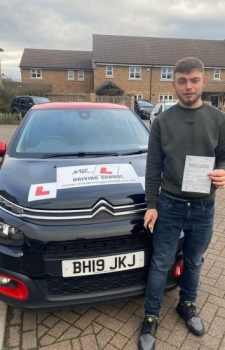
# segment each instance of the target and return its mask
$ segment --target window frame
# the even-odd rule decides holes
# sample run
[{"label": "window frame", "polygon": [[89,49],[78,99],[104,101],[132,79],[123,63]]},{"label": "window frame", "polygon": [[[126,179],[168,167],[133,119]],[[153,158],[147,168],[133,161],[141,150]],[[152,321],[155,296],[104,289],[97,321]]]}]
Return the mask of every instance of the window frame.
[{"label": "window frame", "polygon": [[143,95],[141,94],[135,94],[134,97],[135,100],[142,100],[143,99]]},{"label": "window frame", "polygon": [[68,70],[68,80],[74,80],[74,70]]},{"label": "window frame", "polygon": [[[214,71],[214,80],[221,80],[221,69],[217,68],[215,68]],[[216,76],[217,75],[219,76]]]},{"label": "window frame", "polygon": [[[139,66],[130,66],[129,69],[129,79],[134,80],[141,80],[141,67]],[[133,71],[133,72],[131,71],[132,69]],[[132,74],[133,76],[130,75]],[[137,76],[138,75],[140,76]]]},{"label": "window frame", "polygon": [[[106,77],[113,77],[113,65],[106,65]],[[111,74],[108,73],[111,72]],[[112,68],[109,68],[110,67]]]},{"label": "window frame", "polygon": [[173,100],[173,95],[168,95],[170,94],[166,95],[159,95],[159,99],[158,100],[159,102],[170,101],[172,102]]},{"label": "window frame", "polygon": [[32,68],[31,67],[30,74],[30,78],[33,79],[42,79],[42,69]]},{"label": "window frame", "polygon": [[[84,70],[78,70],[77,76],[78,74],[78,80],[84,80]],[[82,73],[82,77],[80,77],[80,73]]]},{"label": "window frame", "polygon": [[[165,80],[169,81],[173,80],[173,68],[171,67],[162,67],[161,70],[161,80],[162,80],[166,81]],[[165,75],[165,77],[162,76]],[[167,77],[170,76],[172,77]]]}]

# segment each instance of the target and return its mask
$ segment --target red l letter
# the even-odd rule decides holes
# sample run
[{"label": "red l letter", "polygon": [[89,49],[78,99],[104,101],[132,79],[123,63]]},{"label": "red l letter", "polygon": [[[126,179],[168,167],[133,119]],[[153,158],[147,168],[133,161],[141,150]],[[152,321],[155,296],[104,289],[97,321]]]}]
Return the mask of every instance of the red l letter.
[{"label": "red l letter", "polygon": [[37,187],[36,191],[35,196],[47,195],[50,194],[50,191],[43,191],[43,186],[38,186],[40,187]]},{"label": "red l letter", "polygon": [[100,170],[100,174],[111,174],[114,172],[109,171],[108,172],[106,167],[102,167]]}]

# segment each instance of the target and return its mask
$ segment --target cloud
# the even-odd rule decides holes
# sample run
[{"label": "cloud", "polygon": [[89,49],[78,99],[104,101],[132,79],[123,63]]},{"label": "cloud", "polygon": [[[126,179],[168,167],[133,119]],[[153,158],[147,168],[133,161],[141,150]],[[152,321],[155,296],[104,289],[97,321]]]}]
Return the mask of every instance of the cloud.
[{"label": "cloud", "polygon": [[131,0],[115,0],[111,1],[103,0],[38,0],[34,1],[16,0],[1,0],[0,25],[1,40],[0,45],[5,52],[0,54],[2,65],[2,70],[5,74],[20,77],[19,65],[22,53],[25,47],[30,48],[84,50],[92,50],[92,34],[104,34],[184,38],[190,38],[224,40],[224,24],[225,0],[169,0],[154,1],[150,0],[141,0],[137,1]]}]

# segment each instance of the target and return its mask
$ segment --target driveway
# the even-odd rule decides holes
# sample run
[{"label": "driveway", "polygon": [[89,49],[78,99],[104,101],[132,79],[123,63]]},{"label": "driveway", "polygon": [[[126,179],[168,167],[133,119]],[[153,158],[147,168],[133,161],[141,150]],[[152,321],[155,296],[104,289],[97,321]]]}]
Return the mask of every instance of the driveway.
[{"label": "driveway", "polygon": [[[144,315],[143,311],[144,297],[139,299],[127,300],[117,303],[102,305],[94,305],[94,307],[69,310],[59,310],[55,312],[35,313],[23,312],[8,306],[4,342],[4,349],[11,350],[32,350],[36,349],[53,350],[137,350],[137,340]],[[157,335],[157,350],[174,350],[178,349],[185,350],[225,350],[225,191],[221,190],[217,192],[215,221],[213,238],[209,248],[205,255],[205,262],[202,271],[198,294],[197,308],[206,326],[206,334],[202,337],[196,337],[189,333],[183,321],[179,317],[175,310],[179,297],[177,289],[164,296]],[[16,126],[0,126],[0,138],[9,141]]]}]

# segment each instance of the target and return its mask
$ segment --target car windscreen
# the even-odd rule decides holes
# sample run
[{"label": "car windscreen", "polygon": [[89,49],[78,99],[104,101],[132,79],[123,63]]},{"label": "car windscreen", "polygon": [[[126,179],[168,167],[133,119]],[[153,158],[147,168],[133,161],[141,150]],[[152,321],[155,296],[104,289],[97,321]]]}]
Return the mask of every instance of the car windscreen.
[{"label": "car windscreen", "polygon": [[147,150],[149,133],[147,129],[132,111],[124,109],[60,109],[54,110],[48,109],[44,110],[31,110],[29,114],[19,130],[16,138],[11,150],[10,155],[20,158],[24,157],[27,158],[31,157],[40,158],[46,157],[49,154],[61,154],[59,153],[71,154],[93,152],[115,152],[119,154],[134,151]]},{"label": "car windscreen", "polygon": [[166,110],[173,106],[175,104],[165,104],[164,106],[164,110]]}]

